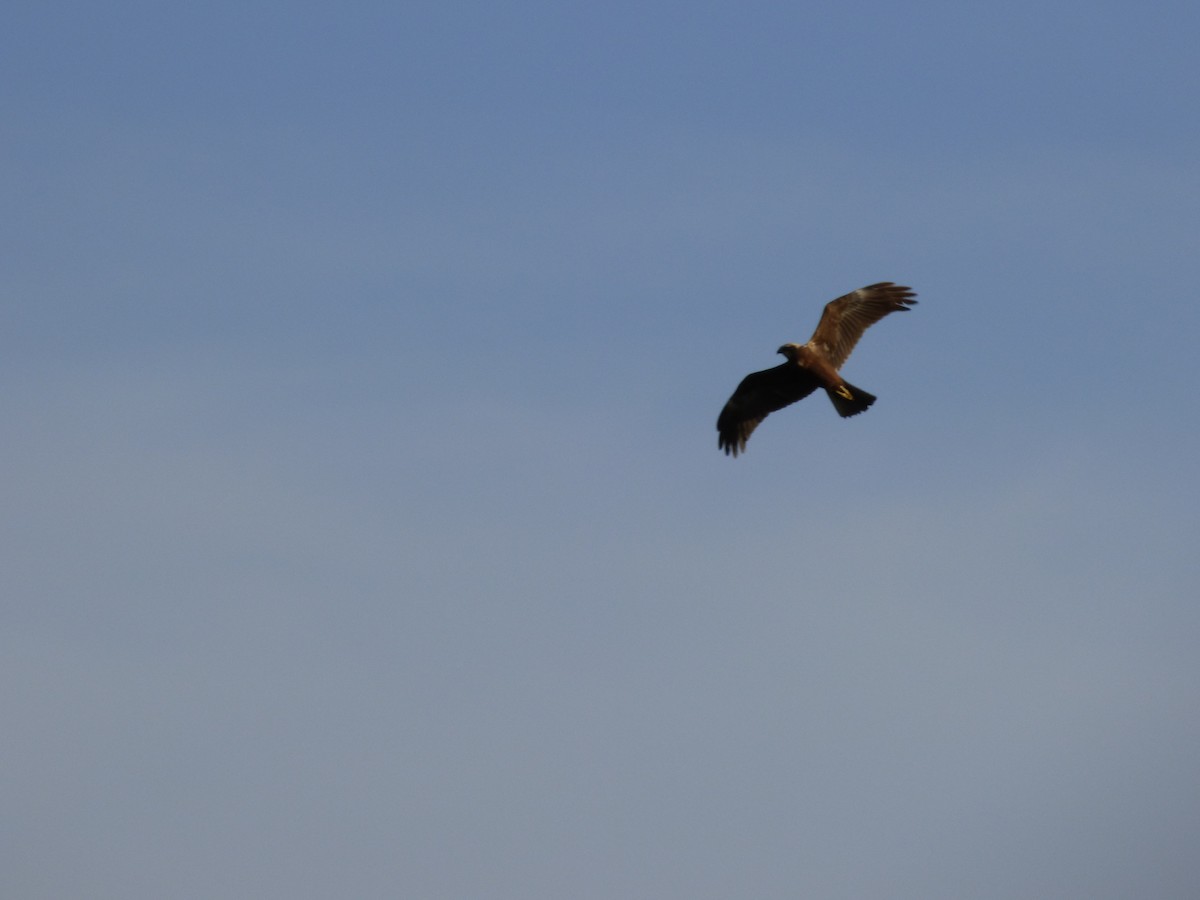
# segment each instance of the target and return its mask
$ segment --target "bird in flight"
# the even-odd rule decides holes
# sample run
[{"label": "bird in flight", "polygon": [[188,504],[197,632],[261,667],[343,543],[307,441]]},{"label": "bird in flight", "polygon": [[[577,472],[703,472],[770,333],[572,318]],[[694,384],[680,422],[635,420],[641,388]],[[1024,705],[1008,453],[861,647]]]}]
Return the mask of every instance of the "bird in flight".
[{"label": "bird in flight", "polygon": [[744,451],[751,433],[767,415],[804,398],[819,388],[823,387],[840,416],[849,417],[864,411],[876,401],[875,396],[846,382],[838,373],[865,330],[891,312],[906,311],[917,302],[912,289],[889,282],[882,282],[861,288],[827,303],[817,327],[807,344],[786,343],[777,350],[787,360],[778,366],[746,376],[726,404],[717,420],[718,446],[728,455],[736,456]]}]

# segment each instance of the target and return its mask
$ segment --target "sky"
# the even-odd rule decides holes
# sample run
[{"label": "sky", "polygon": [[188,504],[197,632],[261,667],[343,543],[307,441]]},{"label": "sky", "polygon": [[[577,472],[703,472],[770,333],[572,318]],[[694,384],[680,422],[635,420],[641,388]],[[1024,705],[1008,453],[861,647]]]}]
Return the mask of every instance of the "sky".
[{"label": "sky", "polygon": [[[0,889],[12,898],[680,898],[1193,898],[1200,894],[1200,598],[1196,259],[1200,244],[1200,8],[1185,2],[840,3],[550,2],[15,2],[0,27],[0,355],[3,474],[0,478]],[[871,328],[843,372],[880,399],[867,414],[843,421],[821,395],[769,417],[736,461],[717,451],[715,417],[741,376],[775,364],[780,343],[807,340],[827,299],[884,279],[913,286],[920,304]]]}]

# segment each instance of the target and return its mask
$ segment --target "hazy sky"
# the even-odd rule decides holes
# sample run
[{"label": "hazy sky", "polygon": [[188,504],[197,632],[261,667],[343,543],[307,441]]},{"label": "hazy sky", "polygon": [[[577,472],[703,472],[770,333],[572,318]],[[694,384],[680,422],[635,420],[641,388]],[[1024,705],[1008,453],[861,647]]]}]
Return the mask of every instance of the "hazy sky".
[{"label": "hazy sky", "polygon": [[[427,898],[431,900],[829,898],[1194,898],[1200,895],[1200,470],[1197,255],[1200,250],[1200,7],[1193,3],[804,4],[663,2],[97,3],[14,0],[0,18],[0,350],[4,431],[0,560],[0,894],[21,900],[207,898]],[[715,416],[742,375],[776,363],[779,343],[806,340],[828,298],[881,279],[913,286],[921,304],[868,331],[844,373],[880,399],[868,414],[842,421],[822,395],[766,420],[737,461],[717,452]]]}]

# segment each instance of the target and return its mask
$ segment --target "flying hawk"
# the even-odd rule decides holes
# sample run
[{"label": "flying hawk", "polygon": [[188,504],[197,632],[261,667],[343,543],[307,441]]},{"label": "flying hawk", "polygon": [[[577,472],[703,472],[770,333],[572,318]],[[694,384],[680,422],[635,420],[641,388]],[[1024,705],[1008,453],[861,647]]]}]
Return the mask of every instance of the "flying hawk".
[{"label": "flying hawk", "polygon": [[889,282],[882,282],[858,289],[827,304],[815,332],[806,344],[786,343],[777,350],[787,361],[773,368],[751,374],[743,379],[723,409],[717,421],[718,445],[728,455],[736,456],[743,451],[752,432],[767,415],[804,398],[819,388],[824,388],[840,416],[847,417],[860,413],[875,403],[875,396],[846,382],[839,374],[840,369],[867,328],[891,312],[906,311],[917,302],[912,289]]}]

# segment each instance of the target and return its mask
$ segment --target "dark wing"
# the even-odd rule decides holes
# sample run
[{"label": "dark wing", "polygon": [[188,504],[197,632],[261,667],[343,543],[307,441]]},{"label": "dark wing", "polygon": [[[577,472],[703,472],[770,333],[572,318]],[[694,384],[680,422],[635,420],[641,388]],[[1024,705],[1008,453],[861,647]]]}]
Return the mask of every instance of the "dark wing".
[{"label": "dark wing", "polygon": [[883,282],[864,287],[829,302],[808,345],[823,354],[836,370],[842,366],[867,328],[891,312],[904,311],[916,303],[914,292],[909,288],[889,282]]},{"label": "dark wing", "polygon": [[818,387],[818,380],[810,373],[789,362],[773,368],[751,374],[744,378],[721,412],[717,422],[719,437],[718,445],[728,455],[736,456],[744,450],[750,434],[767,415],[806,397]]}]

